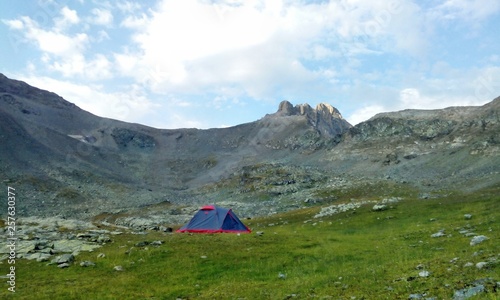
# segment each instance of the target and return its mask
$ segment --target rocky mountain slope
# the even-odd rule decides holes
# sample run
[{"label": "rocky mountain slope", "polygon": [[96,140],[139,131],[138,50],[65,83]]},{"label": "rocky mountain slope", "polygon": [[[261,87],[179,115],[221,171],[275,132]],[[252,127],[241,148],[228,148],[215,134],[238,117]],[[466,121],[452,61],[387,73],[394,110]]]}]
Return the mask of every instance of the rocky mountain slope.
[{"label": "rocky mountain slope", "polygon": [[18,212],[24,215],[57,215],[67,217],[91,218],[99,215],[116,216],[121,213],[140,210],[146,212],[152,207],[165,207],[168,213],[177,214],[182,207],[211,202],[223,203],[229,201],[232,207],[239,207],[242,215],[262,214],[300,206],[307,202],[323,201],[342,189],[364,188],[368,185],[403,184],[425,192],[440,189],[474,189],[499,186],[500,182],[500,97],[481,107],[467,107],[430,111],[409,110],[378,115],[367,121],[352,127],[335,108],[325,103],[313,108],[306,104],[294,106],[286,101],[281,102],[277,112],[256,121],[228,128],[202,130],[194,129],[164,130],[97,117],[54,94],[8,78],[0,74],[0,174],[5,185],[14,186],[19,193]]}]

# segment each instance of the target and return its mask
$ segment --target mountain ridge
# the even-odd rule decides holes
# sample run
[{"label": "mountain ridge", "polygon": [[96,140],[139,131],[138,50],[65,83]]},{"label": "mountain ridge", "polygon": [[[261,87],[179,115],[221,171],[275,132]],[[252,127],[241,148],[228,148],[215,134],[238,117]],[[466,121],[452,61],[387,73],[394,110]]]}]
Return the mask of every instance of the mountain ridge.
[{"label": "mountain ridge", "polygon": [[23,190],[26,200],[19,204],[19,211],[26,215],[60,215],[68,217],[91,218],[103,213],[112,214],[163,203],[175,206],[197,205],[201,203],[229,201],[245,215],[258,215],[300,207],[306,199],[317,203],[331,198],[321,195],[333,193],[340,181],[343,189],[383,183],[408,185],[423,192],[450,188],[473,189],[499,186],[500,144],[499,97],[484,106],[456,108],[419,112],[409,110],[380,114],[355,126],[350,125],[333,106],[323,103],[313,108],[307,104],[294,105],[282,100],[276,112],[255,121],[226,128],[200,129],[160,129],[99,117],[80,109],[57,95],[0,75],[0,172],[5,182]]}]

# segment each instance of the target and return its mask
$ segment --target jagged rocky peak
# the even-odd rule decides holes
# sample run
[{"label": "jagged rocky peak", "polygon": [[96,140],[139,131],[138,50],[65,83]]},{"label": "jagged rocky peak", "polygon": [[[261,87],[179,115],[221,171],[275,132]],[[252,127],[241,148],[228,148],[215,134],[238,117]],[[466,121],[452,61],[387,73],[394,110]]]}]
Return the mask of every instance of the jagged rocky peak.
[{"label": "jagged rocky peak", "polygon": [[334,107],[327,103],[321,103],[316,106],[316,111],[318,111],[318,113],[326,114],[338,117],[343,119],[343,118],[338,110]]},{"label": "jagged rocky peak", "polygon": [[277,113],[284,116],[299,115],[306,115],[312,113],[316,113],[320,114],[324,116],[334,116],[338,118],[342,118],[340,112],[334,107],[327,103],[319,103],[314,110],[308,103],[295,105],[294,107],[289,101],[285,100],[279,104],[278,112]]},{"label": "jagged rocky peak", "polygon": [[314,110],[309,104],[301,104],[294,106],[288,101],[284,100],[279,105],[278,111],[276,112],[275,116],[305,116],[310,124],[318,130],[323,136],[334,136],[342,134],[352,126],[345,120],[343,118],[338,110],[329,104],[323,103],[318,104]]},{"label": "jagged rocky peak", "polygon": [[294,106],[289,102],[289,101],[285,100],[280,103],[277,114],[282,116],[301,115],[306,115],[314,111],[310,105],[306,103],[307,104],[301,104]]}]

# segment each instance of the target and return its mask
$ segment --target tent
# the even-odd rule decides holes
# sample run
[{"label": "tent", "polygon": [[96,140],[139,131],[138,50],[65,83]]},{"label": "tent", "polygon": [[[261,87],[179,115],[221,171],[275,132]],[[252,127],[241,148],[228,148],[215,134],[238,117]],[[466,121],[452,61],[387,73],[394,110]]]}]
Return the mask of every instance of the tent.
[{"label": "tent", "polygon": [[252,231],[241,222],[231,209],[224,208],[213,205],[208,205],[202,207],[187,224],[180,228],[177,232],[207,233],[249,233]]}]

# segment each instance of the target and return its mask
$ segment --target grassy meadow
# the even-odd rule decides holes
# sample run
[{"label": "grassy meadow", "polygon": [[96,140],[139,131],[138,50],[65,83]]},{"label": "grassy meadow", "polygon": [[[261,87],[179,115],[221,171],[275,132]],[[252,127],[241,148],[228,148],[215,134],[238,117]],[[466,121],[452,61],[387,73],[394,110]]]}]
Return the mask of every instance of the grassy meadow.
[{"label": "grassy meadow", "polygon": [[[16,294],[8,292],[6,283],[0,291],[0,299],[321,299],[407,299],[413,294],[426,295],[421,298],[452,299],[455,291],[469,286],[476,280],[491,278],[485,285],[486,291],[469,299],[500,299],[500,287],[492,283],[500,282],[500,215],[498,190],[467,195],[452,193],[447,196],[433,199],[406,198],[386,211],[373,212],[368,204],[356,210],[321,218],[313,218],[321,207],[310,207],[268,217],[243,221],[254,231],[250,234],[187,234],[150,232],[146,235],[124,234],[112,237],[113,241],[94,252],[79,254],[72,266],[63,270],[46,263],[17,259]],[[469,245],[471,239],[458,232],[465,228],[479,235],[485,235],[490,239],[475,246]],[[163,240],[162,246],[135,247],[136,242]],[[82,267],[78,264],[86,259],[96,263],[94,267]],[[443,228],[446,236],[435,238],[430,236]],[[486,268],[478,269],[475,264],[482,261],[490,262]],[[419,277],[421,270],[430,272],[429,277]],[[123,266],[123,271],[113,270],[116,265]],[[464,214],[472,214],[471,220],[464,219]],[[105,258],[97,258],[98,253],[105,253]],[[8,270],[5,261],[0,268]],[[468,261],[474,266],[464,267]],[[336,203],[349,200],[338,199]],[[260,237],[256,231],[264,232]]]}]

